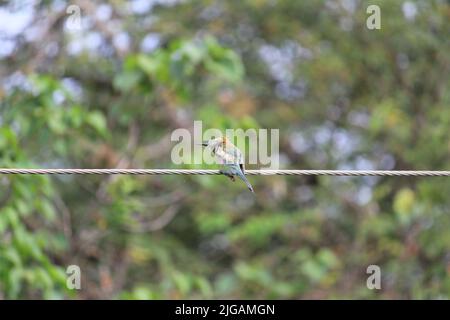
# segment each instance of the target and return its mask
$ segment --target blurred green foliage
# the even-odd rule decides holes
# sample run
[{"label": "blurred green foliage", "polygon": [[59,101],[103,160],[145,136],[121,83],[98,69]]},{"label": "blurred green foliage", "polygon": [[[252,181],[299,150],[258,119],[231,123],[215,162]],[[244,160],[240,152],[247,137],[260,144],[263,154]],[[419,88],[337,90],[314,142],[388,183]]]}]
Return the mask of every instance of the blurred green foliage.
[{"label": "blurred green foliage", "polygon": [[[450,5],[444,1],[224,1],[205,0],[174,2],[117,1],[103,4],[80,1],[83,30],[71,30],[66,24],[65,2],[49,0],[33,7],[33,22],[24,30],[25,40],[16,34],[13,53],[1,55],[0,120],[0,159],[2,167],[147,168],[177,167],[170,160],[172,130],[192,127],[194,120],[203,120],[203,129],[271,128],[280,129],[280,157],[285,168],[306,169],[407,169],[450,170],[450,147]],[[0,298],[112,298],[135,299],[221,298],[448,298],[450,294],[450,181],[446,178],[354,178],[250,177],[257,193],[253,197],[240,182],[233,184],[223,177],[175,176],[0,176]],[[66,289],[66,267],[74,263],[82,267],[82,289],[73,291]],[[381,267],[383,290],[368,290],[366,268],[373,263]],[[381,30],[366,29],[367,5],[378,4],[381,8]],[[2,6],[2,10],[28,11],[11,3]],[[41,35],[32,32],[33,27],[43,31]]]}]

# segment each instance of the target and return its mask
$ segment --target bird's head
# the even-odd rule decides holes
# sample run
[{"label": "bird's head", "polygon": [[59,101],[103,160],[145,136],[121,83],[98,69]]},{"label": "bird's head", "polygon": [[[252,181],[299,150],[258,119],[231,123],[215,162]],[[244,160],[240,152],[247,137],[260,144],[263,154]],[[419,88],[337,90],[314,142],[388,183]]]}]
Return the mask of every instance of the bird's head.
[{"label": "bird's head", "polygon": [[227,138],[225,137],[220,137],[216,138],[204,141],[201,144],[202,146],[214,148],[222,144],[226,144]]}]

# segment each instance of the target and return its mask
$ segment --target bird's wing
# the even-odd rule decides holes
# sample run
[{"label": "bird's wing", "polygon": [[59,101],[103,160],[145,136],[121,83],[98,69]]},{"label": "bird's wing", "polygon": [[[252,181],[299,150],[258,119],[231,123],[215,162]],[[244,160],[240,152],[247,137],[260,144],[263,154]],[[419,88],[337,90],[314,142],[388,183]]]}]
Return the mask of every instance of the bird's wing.
[{"label": "bird's wing", "polygon": [[243,160],[243,156],[241,151],[235,146],[231,144],[227,149],[227,152],[231,154],[234,160],[234,162],[239,164],[244,162]]},{"label": "bird's wing", "polygon": [[235,148],[236,152],[235,150],[236,153],[235,154],[237,160],[239,164],[243,164],[244,162],[243,156],[241,151],[237,148]]}]

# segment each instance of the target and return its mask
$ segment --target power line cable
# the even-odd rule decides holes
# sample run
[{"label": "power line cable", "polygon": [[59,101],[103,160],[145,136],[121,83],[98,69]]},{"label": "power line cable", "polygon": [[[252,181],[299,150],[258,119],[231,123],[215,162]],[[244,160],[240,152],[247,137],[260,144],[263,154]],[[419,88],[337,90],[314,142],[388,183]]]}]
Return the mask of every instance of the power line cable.
[{"label": "power line cable", "polygon": [[[14,168],[0,168],[0,174],[9,175],[13,174],[48,175],[221,175],[220,170],[184,169],[36,169]],[[450,171],[410,170],[266,170],[246,170],[246,175],[259,175],[263,176],[282,175],[309,176],[408,176],[429,177],[450,176]]]}]

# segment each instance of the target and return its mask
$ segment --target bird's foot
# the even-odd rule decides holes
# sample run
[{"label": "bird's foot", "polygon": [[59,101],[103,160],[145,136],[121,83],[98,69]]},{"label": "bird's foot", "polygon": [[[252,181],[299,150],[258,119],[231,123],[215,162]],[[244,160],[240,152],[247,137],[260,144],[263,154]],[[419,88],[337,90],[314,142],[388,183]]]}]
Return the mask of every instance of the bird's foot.
[{"label": "bird's foot", "polygon": [[234,182],[235,180],[235,178],[233,174],[227,170],[225,170],[221,169],[220,171],[219,169],[219,173],[220,173],[228,177],[229,179],[230,177],[230,180]]}]

